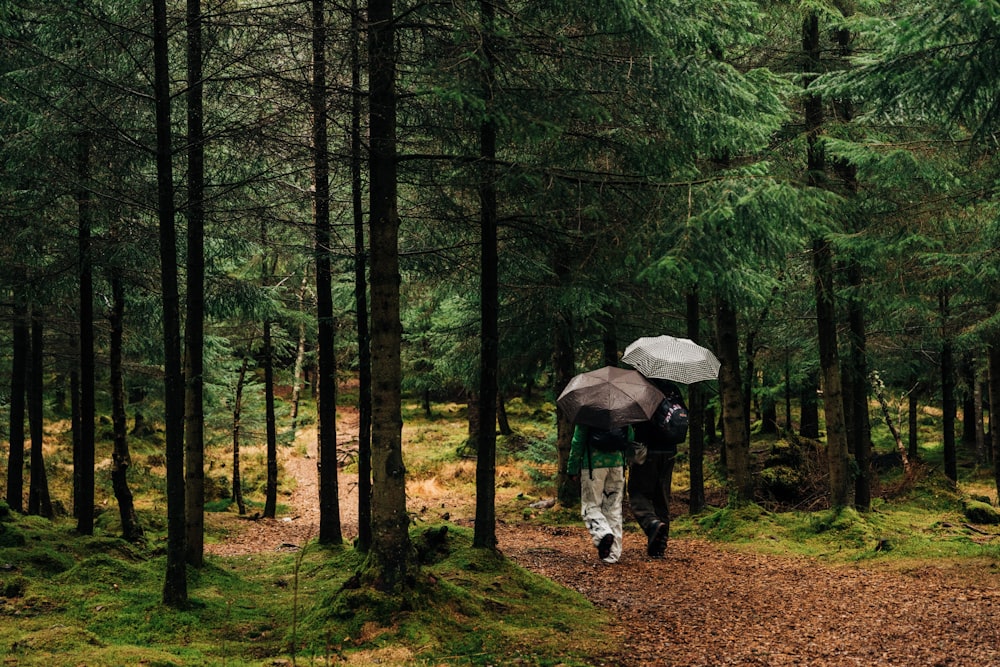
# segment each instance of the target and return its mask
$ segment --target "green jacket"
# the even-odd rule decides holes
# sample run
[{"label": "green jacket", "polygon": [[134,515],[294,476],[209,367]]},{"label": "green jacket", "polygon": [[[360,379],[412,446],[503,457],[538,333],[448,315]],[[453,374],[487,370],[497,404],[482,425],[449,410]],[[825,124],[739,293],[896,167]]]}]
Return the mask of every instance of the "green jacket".
[{"label": "green jacket", "polygon": [[[587,441],[589,433],[589,427],[582,425],[576,425],[572,439],[567,465],[567,474],[571,476],[580,474],[581,469],[620,467],[625,466],[625,459],[622,452],[606,452],[588,446]],[[630,442],[634,440],[634,431],[630,425],[627,429],[627,437]]]}]

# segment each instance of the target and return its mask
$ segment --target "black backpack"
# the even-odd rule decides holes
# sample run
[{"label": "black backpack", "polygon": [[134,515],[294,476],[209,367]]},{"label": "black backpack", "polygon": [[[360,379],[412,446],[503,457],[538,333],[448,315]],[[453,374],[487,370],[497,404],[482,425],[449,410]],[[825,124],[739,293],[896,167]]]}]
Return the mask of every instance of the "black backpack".
[{"label": "black backpack", "polygon": [[628,439],[625,427],[619,427],[608,430],[594,427],[590,427],[588,433],[588,444],[594,449],[599,451],[608,452],[624,451],[628,445]]},{"label": "black backpack", "polygon": [[661,435],[668,444],[675,445],[680,444],[686,439],[689,421],[689,416],[687,408],[675,398],[668,397],[662,401],[653,416],[652,421]]}]

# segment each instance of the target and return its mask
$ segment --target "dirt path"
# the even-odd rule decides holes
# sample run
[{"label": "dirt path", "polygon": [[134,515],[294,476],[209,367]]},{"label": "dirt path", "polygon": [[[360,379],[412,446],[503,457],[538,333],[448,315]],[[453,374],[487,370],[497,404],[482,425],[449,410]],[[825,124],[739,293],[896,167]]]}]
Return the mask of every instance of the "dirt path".
[{"label": "dirt path", "polygon": [[[576,590],[610,613],[625,650],[594,657],[594,665],[621,665],[629,667],[750,665],[983,667],[1000,665],[1000,571],[995,564],[947,570],[932,564],[903,573],[865,567],[834,567],[807,559],[737,553],[700,540],[671,540],[664,561],[646,558],[644,537],[632,531],[625,534],[623,560],[612,567],[599,562],[582,525],[569,528],[505,524],[498,525],[499,548],[521,566]],[[284,476],[296,480],[291,494],[278,499],[292,511],[274,520],[237,518],[232,514],[218,515],[211,520],[224,522],[230,534],[225,542],[206,545],[207,553],[237,555],[298,548],[318,533],[315,430],[300,433],[309,456],[296,455],[297,447],[280,450]],[[340,479],[342,524],[346,540],[356,535],[357,501],[355,484]],[[356,417],[345,411],[338,424],[338,442],[349,442],[356,432]]]},{"label": "dirt path", "polygon": [[[206,523],[211,523],[215,528],[224,527],[228,534],[224,541],[204,545],[206,553],[225,556],[235,556],[266,552],[297,549],[318,535],[319,527],[317,448],[317,434],[315,426],[299,430],[295,446],[278,448],[280,479],[293,480],[291,491],[285,492],[279,487],[278,505],[288,506],[289,511],[273,519],[264,519],[257,514],[242,518],[232,513],[206,514]],[[345,539],[352,539],[357,533],[357,482],[342,476],[339,480],[341,528]],[[357,438],[358,420],[356,412],[346,410],[338,414],[337,433],[338,445],[351,442]],[[303,447],[307,453],[304,457],[300,452]]]}]

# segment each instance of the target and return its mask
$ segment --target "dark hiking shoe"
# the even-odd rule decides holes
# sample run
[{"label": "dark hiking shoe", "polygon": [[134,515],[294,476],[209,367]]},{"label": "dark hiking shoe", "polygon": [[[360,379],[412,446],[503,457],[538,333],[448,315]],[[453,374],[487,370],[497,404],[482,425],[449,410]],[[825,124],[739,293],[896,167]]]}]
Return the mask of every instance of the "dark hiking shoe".
[{"label": "dark hiking shoe", "polygon": [[604,560],[610,556],[612,547],[614,543],[614,535],[610,533],[603,536],[597,547],[599,559]]},{"label": "dark hiking shoe", "polygon": [[663,558],[665,553],[668,537],[669,528],[667,523],[661,522],[657,522],[655,526],[649,535],[647,546],[647,555],[653,558]]}]

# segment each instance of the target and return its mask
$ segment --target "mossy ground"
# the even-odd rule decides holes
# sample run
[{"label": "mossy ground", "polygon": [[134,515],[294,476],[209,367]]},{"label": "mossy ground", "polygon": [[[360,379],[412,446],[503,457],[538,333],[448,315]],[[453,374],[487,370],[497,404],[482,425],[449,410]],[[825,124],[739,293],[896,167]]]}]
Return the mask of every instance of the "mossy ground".
[{"label": "mossy ground", "polygon": [[[164,568],[162,465],[155,436],[135,442],[133,488],[147,538],[137,546],[118,539],[115,511],[101,513],[94,536],[79,536],[68,516],[51,521],[0,511],[0,655],[4,665],[190,665],[469,664],[581,665],[610,642],[607,615],[576,593],[519,568],[498,554],[471,547],[471,531],[455,524],[417,521],[411,537],[418,544],[426,530],[447,526],[446,545],[421,565],[413,594],[405,601],[343,586],[365,561],[350,545],[324,548],[312,542],[300,551],[210,558],[204,568],[189,570],[189,607],[179,611],[160,603]],[[879,481],[882,491],[867,513],[849,509],[808,511],[769,504],[737,508],[710,506],[696,516],[681,512],[672,523],[672,538],[708,539],[759,552],[799,555],[832,563],[911,568],[927,561],[995,566],[1000,561],[994,528],[972,525],[962,512],[968,498],[995,500],[991,471],[974,463],[964,446],[958,486],[943,480],[933,418],[922,421],[921,472],[910,484],[899,484],[898,471],[885,473]],[[528,509],[532,501],[554,496],[555,459],[551,402],[515,400],[507,406],[516,433],[498,441],[497,508],[504,520],[579,526],[577,508]],[[429,417],[415,403],[405,407],[404,451],[408,464],[410,505],[430,505],[439,492],[473,502],[476,464],[466,456],[467,422],[461,404],[437,405]],[[50,480],[56,500],[70,496],[65,444],[55,430],[50,451]],[[259,471],[253,457],[247,458],[248,503],[260,501]],[[675,492],[682,497],[690,482],[683,456],[675,469]],[[708,461],[708,487],[722,497],[718,470]],[[100,477],[98,501],[114,507],[105,475]],[[876,445],[881,452],[892,449],[876,424]],[[214,457],[222,463],[230,456],[221,445]],[[213,511],[232,511],[222,498]],[[757,439],[754,447],[765,451],[771,444]],[[205,536],[207,541],[226,539],[222,534]]]}]

